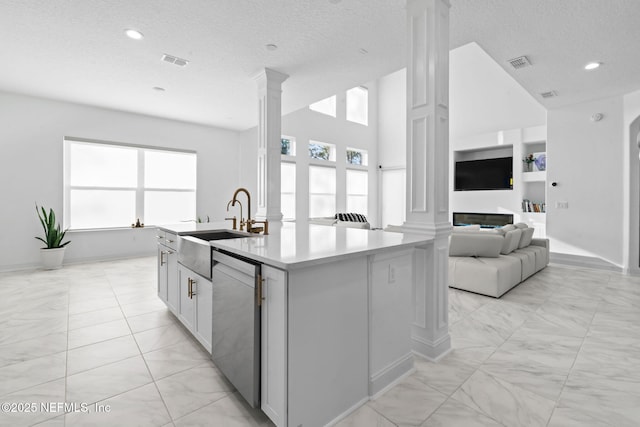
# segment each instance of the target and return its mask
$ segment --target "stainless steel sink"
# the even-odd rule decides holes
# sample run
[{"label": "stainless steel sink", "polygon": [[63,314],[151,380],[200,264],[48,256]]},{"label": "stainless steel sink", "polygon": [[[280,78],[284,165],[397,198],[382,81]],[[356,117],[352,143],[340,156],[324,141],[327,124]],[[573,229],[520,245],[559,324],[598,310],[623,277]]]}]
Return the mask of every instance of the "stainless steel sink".
[{"label": "stainless steel sink", "polygon": [[238,238],[249,237],[253,236],[249,233],[240,231],[221,230],[217,230],[213,231],[202,231],[194,232],[187,235],[205,241],[220,240]]},{"label": "stainless steel sink", "polygon": [[211,269],[212,266],[210,241],[227,239],[251,237],[256,235],[244,232],[224,230],[216,230],[214,231],[204,231],[194,232],[187,235],[182,235],[178,237],[178,262],[193,271],[205,277],[210,279],[212,274]]}]

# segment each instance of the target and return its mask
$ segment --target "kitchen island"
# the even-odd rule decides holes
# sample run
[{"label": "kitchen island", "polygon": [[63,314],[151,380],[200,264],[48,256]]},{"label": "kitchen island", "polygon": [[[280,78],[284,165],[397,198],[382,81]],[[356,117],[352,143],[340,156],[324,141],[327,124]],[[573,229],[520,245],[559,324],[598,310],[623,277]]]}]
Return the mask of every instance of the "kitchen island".
[{"label": "kitchen island", "polygon": [[[432,242],[427,236],[294,223],[270,224],[270,234],[210,241],[213,250],[261,264],[261,304],[260,357],[261,377],[260,408],[279,426],[321,426],[337,421],[386,389],[413,369],[410,330],[412,318],[412,284],[415,248],[428,245]],[[178,236],[204,230],[229,229],[228,224],[210,223],[162,227],[159,231],[159,295],[205,347],[211,353],[210,318],[202,314],[209,310],[211,293],[207,289],[211,282],[190,272],[187,286],[180,287],[182,266],[171,267],[168,252],[177,250],[163,245]],[[166,282],[177,281],[179,286],[163,285],[166,267]]]}]

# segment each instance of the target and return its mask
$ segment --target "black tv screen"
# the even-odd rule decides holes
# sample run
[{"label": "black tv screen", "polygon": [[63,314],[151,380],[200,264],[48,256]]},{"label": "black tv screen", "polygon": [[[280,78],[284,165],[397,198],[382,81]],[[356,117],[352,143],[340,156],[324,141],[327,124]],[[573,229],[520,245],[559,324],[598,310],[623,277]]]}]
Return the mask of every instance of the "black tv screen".
[{"label": "black tv screen", "polygon": [[465,161],[459,161],[455,163],[455,191],[486,190],[509,190],[513,188],[512,183],[513,161],[512,157],[499,158]]}]

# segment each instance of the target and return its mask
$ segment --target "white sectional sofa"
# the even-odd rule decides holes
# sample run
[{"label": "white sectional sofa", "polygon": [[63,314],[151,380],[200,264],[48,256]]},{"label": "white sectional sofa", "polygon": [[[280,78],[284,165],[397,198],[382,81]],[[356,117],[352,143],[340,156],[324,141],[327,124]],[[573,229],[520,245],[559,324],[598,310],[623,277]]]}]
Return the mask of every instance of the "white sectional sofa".
[{"label": "white sectional sofa", "polygon": [[523,223],[492,229],[481,229],[475,226],[455,227],[450,239],[449,268],[449,286],[455,288],[469,291],[498,298],[509,290],[529,277],[547,266],[549,261],[549,239],[536,239],[532,238],[534,230]]}]

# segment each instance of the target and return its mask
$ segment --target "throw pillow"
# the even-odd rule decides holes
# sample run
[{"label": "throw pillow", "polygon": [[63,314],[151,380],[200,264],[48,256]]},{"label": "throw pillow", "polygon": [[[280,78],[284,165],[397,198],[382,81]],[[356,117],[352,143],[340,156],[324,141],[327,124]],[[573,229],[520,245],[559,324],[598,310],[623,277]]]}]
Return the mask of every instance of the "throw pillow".
[{"label": "throw pillow", "polygon": [[495,258],[499,257],[502,246],[503,239],[500,235],[487,233],[453,233],[451,236],[449,254],[450,256],[469,257],[486,257]]},{"label": "throw pillow", "polygon": [[363,222],[368,222],[366,216],[361,214],[353,213],[336,213],[334,218],[340,221],[357,222],[358,222],[365,223]]},{"label": "throw pillow", "polygon": [[[518,249],[521,238],[521,237],[523,230],[517,229],[516,229],[506,233],[509,234],[510,232],[510,238],[508,246],[504,247],[502,253],[504,254],[508,254],[512,252],[517,249]],[[506,240],[506,235],[505,238]]]},{"label": "throw pillow", "polygon": [[528,227],[526,223],[523,223],[522,222],[514,224],[515,227],[519,229],[526,229]]},{"label": "throw pillow", "polygon": [[516,228],[513,224],[509,224],[502,227],[500,228],[506,232],[511,231],[516,229]]},{"label": "throw pillow", "polygon": [[479,231],[492,234],[496,234],[502,236],[504,236],[506,232],[501,228],[491,228],[487,229],[482,229]]},{"label": "throw pillow", "polygon": [[501,254],[505,255],[509,254],[518,248],[519,243],[521,238],[522,231],[514,228],[514,230],[510,230],[505,233],[503,245],[501,250]]},{"label": "throw pillow", "polygon": [[533,237],[534,232],[534,228],[527,228],[522,230],[522,234],[518,247],[519,249],[524,248],[530,245]]}]

